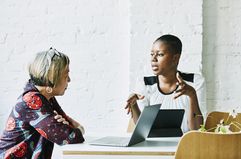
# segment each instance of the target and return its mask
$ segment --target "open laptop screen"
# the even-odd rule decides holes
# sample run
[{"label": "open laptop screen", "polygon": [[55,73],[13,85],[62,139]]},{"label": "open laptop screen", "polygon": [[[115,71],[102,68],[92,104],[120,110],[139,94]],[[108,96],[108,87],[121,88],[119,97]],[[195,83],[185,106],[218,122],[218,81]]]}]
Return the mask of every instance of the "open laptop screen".
[{"label": "open laptop screen", "polygon": [[131,136],[132,137],[126,137],[110,136],[106,136],[106,137],[91,141],[91,142],[88,143],[92,145],[111,146],[121,146],[119,147],[126,146],[130,146],[141,142],[145,140],[149,133],[155,119],[156,119],[156,115],[157,115],[160,109],[161,104],[157,104],[157,105],[146,106],[140,115],[135,128]]},{"label": "open laptop screen", "polygon": [[178,137],[183,135],[183,133],[181,127],[184,114],[185,110],[183,109],[160,109],[153,124],[149,134],[148,137]]}]

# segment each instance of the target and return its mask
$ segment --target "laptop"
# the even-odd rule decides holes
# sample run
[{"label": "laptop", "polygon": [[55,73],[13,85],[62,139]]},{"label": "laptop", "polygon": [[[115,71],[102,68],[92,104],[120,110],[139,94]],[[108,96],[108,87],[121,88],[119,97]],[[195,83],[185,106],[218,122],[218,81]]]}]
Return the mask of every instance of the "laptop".
[{"label": "laptop", "polygon": [[160,109],[152,126],[149,135],[148,133],[148,137],[179,137],[183,135],[183,133],[181,127],[183,118],[185,111],[184,109]]},{"label": "laptop", "polygon": [[158,105],[145,106],[138,120],[135,128],[131,136],[132,137],[121,137],[109,136],[102,138],[90,142],[88,143],[92,145],[111,146],[126,147],[142,142],[143,140],[144,142],[147,137],[158,112],[160,108],[161,104],[156,104]]}]

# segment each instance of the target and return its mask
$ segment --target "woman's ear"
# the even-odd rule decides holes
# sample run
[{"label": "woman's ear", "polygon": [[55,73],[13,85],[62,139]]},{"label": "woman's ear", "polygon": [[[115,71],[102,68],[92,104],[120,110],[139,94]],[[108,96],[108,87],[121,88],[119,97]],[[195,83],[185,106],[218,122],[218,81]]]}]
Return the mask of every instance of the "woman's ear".
[{"label": "woman's ear", "polygon": [[180,57],[181,54],[175,54],[173,57],[173,62],[177,65],[178,65]]}]

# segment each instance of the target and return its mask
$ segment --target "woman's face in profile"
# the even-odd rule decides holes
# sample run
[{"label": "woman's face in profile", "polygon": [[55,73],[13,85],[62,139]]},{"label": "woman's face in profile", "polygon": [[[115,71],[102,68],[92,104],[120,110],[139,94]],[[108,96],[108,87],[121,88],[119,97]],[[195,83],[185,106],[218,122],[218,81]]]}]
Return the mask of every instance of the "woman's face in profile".
[{"label": "woman's face in profile", "polygon": [[69,65],[67,65],[65,69],[64,69],[60,78],[59,82],[56,87],[53,88],[53,91],[54,95],[59,96],[57,95],[62,95],[64,94],[66,89],[67,89],[68,85],[69,81],[70,83],[69,70]]}]

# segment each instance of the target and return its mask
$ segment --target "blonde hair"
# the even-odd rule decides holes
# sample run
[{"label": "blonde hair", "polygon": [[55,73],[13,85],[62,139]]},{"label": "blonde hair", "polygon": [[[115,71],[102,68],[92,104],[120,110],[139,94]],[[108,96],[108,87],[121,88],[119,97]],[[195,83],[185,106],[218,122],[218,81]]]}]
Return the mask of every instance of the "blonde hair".
[{"label": "blonde hair", "polygon": [[68,56],[62,53],[57,51],[56,49],[51,48],[47,51],[45,51],[37,53],[34,59],[30,64],[28,68],[30,77],[34,84],[40,86],[46,86],[55,87],[58,83],[60,78],[63,71],[69,63],[70,62]]}]

